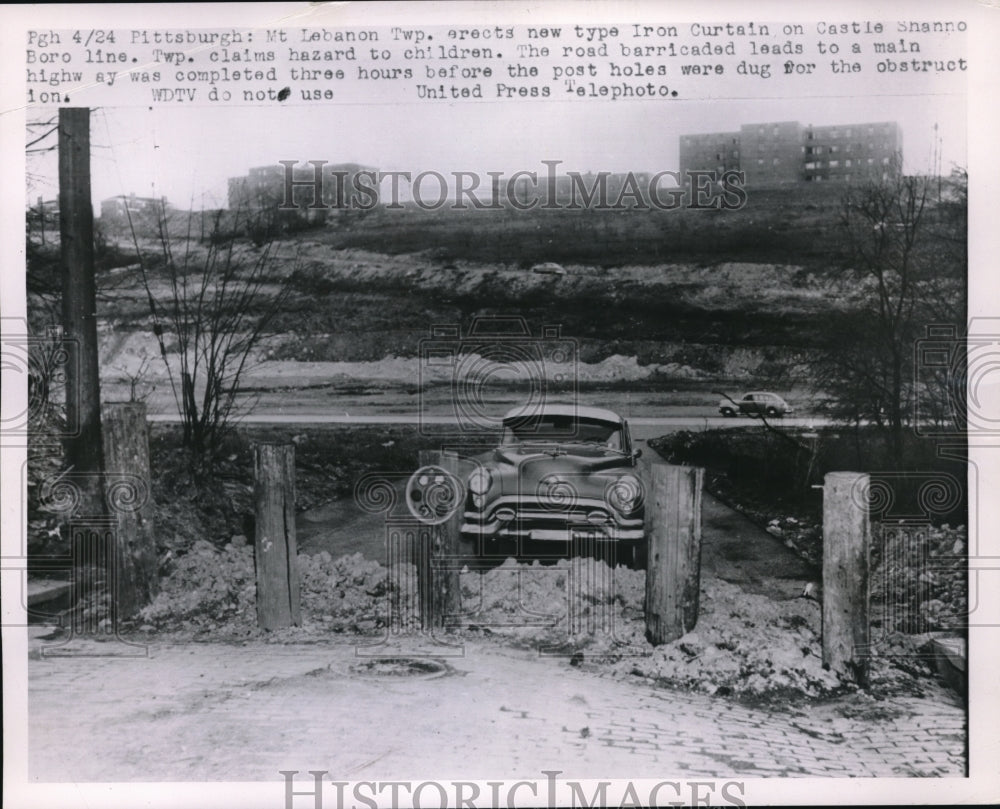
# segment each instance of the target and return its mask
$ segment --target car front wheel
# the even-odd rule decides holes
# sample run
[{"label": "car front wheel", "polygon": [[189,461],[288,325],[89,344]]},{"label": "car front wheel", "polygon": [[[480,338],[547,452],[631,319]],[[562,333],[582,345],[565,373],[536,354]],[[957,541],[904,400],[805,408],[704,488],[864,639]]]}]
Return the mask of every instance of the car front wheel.
[{"label": "car front wheel", "polygon": [[728,418],[735,417],[736,413],[735,413],[734,409],[727,407],[721,409],[722,416]]},{"label": "car front wheel", "polygon": [[778,409],[773,406],[769,406],[765,411],[767,416],[772,417],[776,417],[780,416]]},{"label": "car front wheel", "polygon": [[629,568],[635,570],[645,570],[647,567],[647,541],[644,537],[644,540],[623,542],[619,545],[619,561]]},{"label": "car front wheel", "polygon": [[482,540],[477,537],[471,537],[463,536],[459,539],[458,548],[459,555],[469,560],[478,560],[482,558]]}]

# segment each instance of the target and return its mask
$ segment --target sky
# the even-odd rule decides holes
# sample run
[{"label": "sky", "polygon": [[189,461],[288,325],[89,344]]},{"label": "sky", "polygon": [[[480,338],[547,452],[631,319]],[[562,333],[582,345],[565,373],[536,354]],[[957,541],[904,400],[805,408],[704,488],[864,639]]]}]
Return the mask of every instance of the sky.
[{"label": "sky", "polygon": [[[681,89],[680,99],[623,101],[532,99],[506,101],[419,102],[392,81],[339,83],[335,103],[274,102],[251,106],[171,105],[148,107],[148,96],[131,96],[125,80],[102,94],[100,85],[73,97],[95,109],[92,118],[92,182],[94,203],[114,195],[166,196],[176,207],[225,205],[228,178],[245,174],[247,168],[289,159],[360,163],[387,171],[436,172],[543,170],[542,160],[562,160],[559,171],[669,171],[678,169],[678,137],[687,133],[736,130],[742,124],[789,120],[816,126],[897,121],[903,132],[904,170],[915,173],[933,172],[937,123],[943,173],[967,163],[968,91],[977,79],[977,59],[983,47],[980,27],[970,23],[969,33],[923,38],[921,57],[969,56],[970,71],[933,74],[878,72],[869,60],[863,74],[833,75],[822,58],[814,77],[787,77],[778,67],[786,56],[761,57],[774,64],[774,74],[766,81],[727,72],[724,78],[681,79],[670,60],[667,81]],[[380,28],[384,44],[400,51],[387,31],[403,22],[418,25],[444,42],[444,30],[468,25],[621,22],[625,32],[628,20],[661,21],[687,25],[758,15],[773,26],[772,46],[782,41],[777,22],[802,21],[808,54],[819,38],[816,20],[884,19],[889,40],[892,22],[938,8],[927,0],[872,5],[766,2],[750,7],[736,0],[706,9],[704,4],[617,1],[608,3],[474,4],[429,3],[401,6],[389,3],[200,4],[195,17],[188,6],[116,8],[112,17],[121,28],[198,22],[207,29],[235,23],[246,30],[282,26],[293,32],[306,25]],[[55,152],[30,155],[26,201],[54,198],[57,192]],[[951,7],[942,17],[961,16],[971,2]],[[207,57],[196,46],[187,52],[202,67]],[[870,36],[842,38],[860,41],[873,60]],[[677,42],[704,44],[707,38],[684,35]],[[54,110],[29,110],[29,119],[50,116]],[[537,61],[543,76],[548,76],[545,59]],[[637,44],[623,32],[621,42]],[[487,99],[493,81],[484,81]]]},{"label": "sky", "polygon": [[[678,169],[678,137],[685,133],[736,130],[740,124],[792,120],[815,125],[897,121],[903,132],[905,171],[932,172],[934,164],[935,122],[938,126],[943,173],[953,165],[966,165],[966,111],[964,95],[903,96],[739,99],[735,100],[591,103],[546,101],[502,103],[380,104],[324,106],[291,106],[136,108],[96,108],[91,117],[93,203],[117,194],[165,197],[178,208],[226,206],[227,178],[244,174],[249,167],[276,163],[284,159],[358,163],[388,171],[473,171],[484,175],[488,171],[544,170],[542,160],[561,160],[558,171],[669,171]],[[57,164],[55,151],[29,156],[26,201],[57,196]]]}]

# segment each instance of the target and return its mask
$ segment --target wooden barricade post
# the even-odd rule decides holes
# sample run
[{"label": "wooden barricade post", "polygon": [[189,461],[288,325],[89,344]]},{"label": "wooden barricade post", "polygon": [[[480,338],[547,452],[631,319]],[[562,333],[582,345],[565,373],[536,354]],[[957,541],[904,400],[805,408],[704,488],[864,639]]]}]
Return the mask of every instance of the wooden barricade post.
[{"label": "wooden barricade post", "polygon": [[151,489],[149,438],[145,404],[140,402],[104,403],[102,423],[103,447],[106,470],[106,497],[109,517],[115,527],[116,545],[112,559],[113,571],[109,579],[116,620],[133,617],[141,608],[149,604],[158,592],[158,564],[154,523],[154,506]]},{"label": "wooden barricade post", "polygon": [[867,683],[868,667],[867,651],[869,643],[869,561],[870,529],[868,499],[869,476],[863,473],[847,472],[832,472],[825,475],[823,501],[823,554],[822,657],[824,666],[838,674],[850,677],[863,686]]},{"label": "wooden barricade post", "polygon": [[300,588],[295,527],[295,459],[294,444],[277,444],[259,443],[254,445],[255,534],[254,542],[256,567],[256,596],[258,623],[261,628],[270,630],[301,624]]},{"label": "wooden barricade post", "polygon": [[645,515],[648,547],[645,604],[646,637],[654,646],[675,640],[694,628],[698,617],[700,585],[701,547],[701,502],[704,470],[700,468],[676,466],[653,462],[650,466],[650,484],[646,496]]},{"label": "wooden barricade post", "polygon": [[[458,614],[460,607],[460,581],[456,558],[459,553],[459,538],[463,513],[462,490],[460,486],[459,491],[459,501],[447,520],[440,524],[421,526],[418,542],[422,543],[416,555],[421,606],[420,610],[424,627],[443,627],[447,616]],[[422,450],[419,454],[419,467],[436,466],[453,476],[460,485],[458,457],[456,453]]]}]

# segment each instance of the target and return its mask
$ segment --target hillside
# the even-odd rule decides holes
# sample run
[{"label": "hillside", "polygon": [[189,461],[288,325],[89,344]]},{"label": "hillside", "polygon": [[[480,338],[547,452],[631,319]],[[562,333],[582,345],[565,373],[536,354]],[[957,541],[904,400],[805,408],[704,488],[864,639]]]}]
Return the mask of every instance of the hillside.
[{"label": "hillside", "polygon": [[[356,212],[321,227],[284,235],[269,245],[240,244],[237,249],[251,259],[269,249],[269,292],[287,291],[253,360],[293,365],[268,371],[255,387],[305,387],[332,377],[416,381],[413,364],[397,361],[415,359],[435,326],[457,325],[464,338],[476,320],[517,316],[536,338],[544,326],[558,326],[561,338],[571,341],[586,383],[676,389],[731,383],[793,384],[809,352],[823,341],[825,319],[849,298],[834,237],[839,203],[835,194],[805,188],[751,193],[743,210],[603,211],[426,211],[414,209]],[[124,235],[111,233],[99,247],[99,312],[104,375],[125,383],[147,356],[150,379],[160,374],[158,355],[134,247]],[[33,290],[52,282],[59,248],[50,241],[46,249],[32,246],[29,270]],[[167,292],[160,246],[150,239],[141,243],[156,293]],[[206,255],[207,243],[174,235],[173,255],[187,254],[195,266]],[[32,314],[37,329],[59,317],[51,308],[47,315],[33,298]],[[558,262],[566,274],[532,272],[535,262]],[[465,345],[460,351],[480,351],[483,345]]]}]

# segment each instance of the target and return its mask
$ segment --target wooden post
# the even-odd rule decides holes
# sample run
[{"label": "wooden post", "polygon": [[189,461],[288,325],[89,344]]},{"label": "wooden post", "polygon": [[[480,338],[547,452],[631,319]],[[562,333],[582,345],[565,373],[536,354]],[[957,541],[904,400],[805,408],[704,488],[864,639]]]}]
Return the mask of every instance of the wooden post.
[{"label": "wooden post", "polygon": [[645,513],[648,547],[645,604],[646,638],[655,645],[671,642],[694,628],[698,618],[700,586],[701,540],[701,499],[704,469],[652,463],[650,467],[650,485],[646,500]]},{"label": "wooden post", "polygon": [[867,648],[869,643],[869,560],[870,530],[868,500],[869,475],[863,473],[845,472],[831,472],[824,477],[823,516],[823,593],[822,616],[822,659],[825,666],[839,675],[852,677],[859,685],[866,685],[868,672]]},{"label": "wooden post", "polygon": [[142,607],[150,603],[158,590],[156,539],[154,529],[154,505],[151,494],[148,429],[145,404],[140,402],[108,403],[104,405],[102,427],[107,476],[106,481],[106,498],[111,518],[116,524],[116,551],[114,559],[117,586],[112,594],[117,619],[132,617]]},{"label": "wooden post", "polygon": [[256,596],[258,623],[261,628],[269,630],[301,624],[300,589],[295,527],[295,487],[294,444],[276,444],[258,443],[254,445],[255,517],[256,527],[254,540],[257,590]]},{"label": "wooden post", "polygon": [[82,512],[91,515],[102,514],[104,498],[99,479],[103,465],[96,315],[96,300],[90,170],[90,110],[86,108],[63,108],[59,110],[58,159],[60,226],[62,277],[62,316],[65,345],[70,357],[66,365],[66,419],[69,434],[65,440],[67,465],[72,466],[75,472],[84,474]]},{"label": "wooden post", "polygon": [[111,592],[115,592],[116,550],[116,538],[117,528],[112,518],[83,516],[70,522],[69,533],[72,558],[71,598],[72,610],[71,632],[76,635],[117,634],[116,613],[113,600],[108,610],[99,600],[90,611],[79,607],[79,600],[100,591],[103,581]]},{"label": "wooden post", "polygon": [[[419,535],[423,544],[417,550],[417,573],[420,584],[421,614],[425,627],[442,627],[446,616],[457,614],[460,608],[460,581],[455,559],[459,554],[459,542],[461,523],[463,515],[463,503],[459,502],[456,508],[446,521],[438,525],[422,526]],[[422,468],[429,465],[438,466],[458,479],[459,473],[458,456],[455,452],[419,451],[419,464]]]}]

